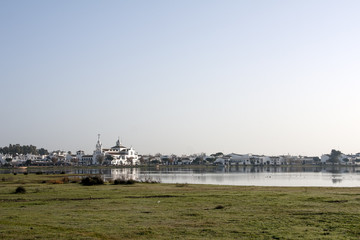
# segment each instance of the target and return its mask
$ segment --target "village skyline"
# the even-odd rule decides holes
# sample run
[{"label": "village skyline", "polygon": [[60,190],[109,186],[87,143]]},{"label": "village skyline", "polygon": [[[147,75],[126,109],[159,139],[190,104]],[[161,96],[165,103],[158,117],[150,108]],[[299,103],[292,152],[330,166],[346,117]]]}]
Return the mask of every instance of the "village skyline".
[{"label": "village skyline", "polygon": [[[92,144],[95,146],[90,151],[86,151],[81,148],[75,150],[60,148],[60,147],[53,149],[47,149],[43,147],[38,148],[38,147],[32,144],[24,145],[18,143],[12,144],[11,143],[6,146],[0,147],[0,154],[4,151],[9,151],[9,147],[15,151],[17,151],[13,149],[21,149],[21,152],[24,148],[28,153],[35,152],[40,152],[39,156],[47,154],[51,152],[66,152],[74,153],[78,151],[82,151],[86,153],[92,153],[96,148],[98,144]],[[261,155],[276,156],[273,154],[260,153],[240,152],[231,151],[229,152],[218,151],[204,152],[206,151],[191,153],[187,152],[177,153],[170,153],[158,151],[155,151],[150,153],[146,153],[140,152],[141,155],[177,155],[181,156],[200,155],[204,155],[208,154],[209,155],[218,153],[227,154],[237,153],[255,155]],[[315,155],[306,155],[286,153],[284,154],[277,154],[277,156],[283,156],[287,155],[292,156],[320,156],[328,153],[326,152],[318,155],[314,154]],[[119,144],[124,145],[121,139],[120,140],[119,136],[113,144],[103,145],[110,149],[113,145]],[[360,150],[353,152],[347,154],[353,155],[360,154]],[[100,138],[100,134],[98,134],[98,142]],[[130,145],[130,147],[135,149],[133,145]],[[332,149],[338,149],[337,147]],[[102,140],[101,143],[103,146]]]},{"label": "village skyline", "polygon": [[132,147],[127,147],[123,145],[119,138],[113,147],[104,147],[100,139],[99,133],[95,148],[92,154],[86,153],[82,150],[77,150],[76,153],[69,151],[58,150],[54,151],[49,151],[43,148],[37,149],[37,147],[32,145],[21,146],[20,144],[9,144],[9,147],[0,147],[0,165],[3,166],[57,165],[66,166],[83,166],[100,165],[127,166],[125,165],[135,166],[152,164],[173,165],[251,165],[272,165],[276,166],[287,165],[324,165],[328,164],[335,165],[360,165],[360,152],[353,154],[345,154],[338,150],[332,149],[330,154],[323,154],[320,156],[310,156],[280,155],[276,156],[246,153],[246,154],[217,152],[210,154],[203,153],[175,155],[177,154],[163,154],[159,152],[155,154],[140,154]]}]

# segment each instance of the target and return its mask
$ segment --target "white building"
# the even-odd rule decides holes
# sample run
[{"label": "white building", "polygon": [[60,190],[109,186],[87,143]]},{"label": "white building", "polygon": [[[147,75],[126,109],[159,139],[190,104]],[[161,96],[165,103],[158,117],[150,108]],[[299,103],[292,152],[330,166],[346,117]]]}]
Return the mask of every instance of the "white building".
[{"label": "white building", "polygon": [[216,158],[216,161],[215,159],[214,164],[227,165],[229,163],[229,159],[224,157],[218,157],[220,158]]},{"label": "white building", "polygon": [[286,163],[285,159],[281,156],[263,156],[248,154],[244,154],[244,155],[232,153],[226,156],[230,157],[230,164],[233,165],[281,165],[286,164]]},{"label": "white building", "polygon": [[0,164],[4,165],[9,162],[6,161],[7,158],[11,159],[10,158],[12,159],[12,156],[9,154],[0,154]]},{"label": "white building", "polygon": [[243,155],[239,154],[232,153],[226,156],[230,158],[230,164],[233,165],[249,165],[250,163],[250,159],[251,155],[249,154],[247,154]]},{"label": "white building", "polygon": [[122,145],[119,139],[118,139],[115,146],[109,149],[103,149],[103,154],[105,155],[105,159],[111,159],[112,157],[111,164],[114,165],[139,165],[140,163],[138,154],[135,151],[132,147],[128,148]]},{"label": "white building", "polygon": [[95,150],[92,155],[84,155],[84,151],[77,151],[77,158],[79,159],[79,163],[84,165],[109,163],[112,165],[139,165],[140,163],[138,155],[132,147],[129,148],[122,145],[119,139],[116,141],[116,145],[108,149],[102,148],[102,144],[100,140],[100,133],[98,139]]}]

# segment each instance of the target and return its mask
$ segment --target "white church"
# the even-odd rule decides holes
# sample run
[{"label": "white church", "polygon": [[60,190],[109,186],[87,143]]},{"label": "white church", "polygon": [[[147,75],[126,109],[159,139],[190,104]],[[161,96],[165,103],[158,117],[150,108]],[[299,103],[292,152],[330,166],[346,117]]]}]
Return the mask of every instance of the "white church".
[{"label": "white church", "polygon": [[113,165],[139,165],[140,161],[138,155],[132,147],[129,148],[122,145],[119,139],[116,141],[116,145],[108,149],[102,148],[102,144],[100,140],[100,134],[98,134],[98,139],[95,150],[92,155],[85,155],[83,151],[77,151],[77,157],[82,164],[87,165],[100,165],[106,163]]}]

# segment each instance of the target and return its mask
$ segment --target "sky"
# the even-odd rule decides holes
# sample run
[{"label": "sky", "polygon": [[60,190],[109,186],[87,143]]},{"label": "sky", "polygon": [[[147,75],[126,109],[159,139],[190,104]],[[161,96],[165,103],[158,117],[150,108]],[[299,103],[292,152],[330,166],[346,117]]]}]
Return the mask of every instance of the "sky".
[{"label": "sky", "polygon": [[318,156],[336,149],[346,153],[360,152],[359,136],[360,132],[360,96],[360,30],[360,1],[304,0],[300,1],[256,0],[204,0],[158,1],[154,0],[110,1],[79,0],[75,1],[24,1],[0,1],[0,147],[11,144],[32,145],[52,150],[93,152],[99,133],[104,147],[112,147],[119,137],[125,146],[133,146],[139,154],[156,154],[231,153],[277,155],[285,154],[309,156]]}]

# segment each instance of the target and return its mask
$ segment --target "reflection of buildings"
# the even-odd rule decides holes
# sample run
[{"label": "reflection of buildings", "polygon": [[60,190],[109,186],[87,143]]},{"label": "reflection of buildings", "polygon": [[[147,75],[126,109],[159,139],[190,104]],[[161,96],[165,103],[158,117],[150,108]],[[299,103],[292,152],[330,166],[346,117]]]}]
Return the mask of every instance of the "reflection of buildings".
[{"label": "reflection of buildings", "polygon": [[341,183],[343,179],[341,178],[334,177],[333,176],[332,181],[334,184],[339,183]]},{"label": "reflection of buildings", "polygon": [[138,168],[114,168],[116,169],[111,169],[111,178],[114,179],[119,179],[123,178],[128,179],[135,179],[135,180],[139,179],[140,173],[140,169]]},{"label": "reflection of buildings", "polygon": [[335,173],[334,169],[330,172],[332,172],[331,181],[332,179],[333,184],[339,184],[343,181],[343,177],[342,174],[339,174],[339,171],[336,171]]},{"label": "reflection of buildings", "polygon": [[100,164],[105,164],[103,163],[114,165],[136,165],[140,164],[138,155],[132,147],[128,148],[122,145],[119,139],[117,140],[116,145],[108,149],[102,148],[102,144],[100,140],[100,133],[98,139],[95,150],[92,155],[85,155],[83,151],[77,151],[77,158],[79,159],[79,163],[83,165]]}]

